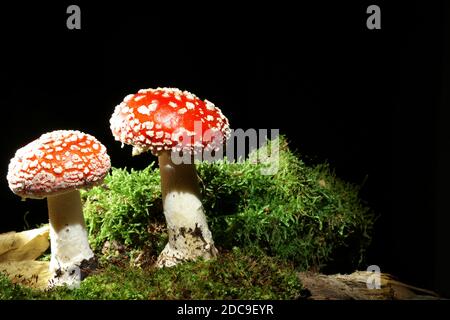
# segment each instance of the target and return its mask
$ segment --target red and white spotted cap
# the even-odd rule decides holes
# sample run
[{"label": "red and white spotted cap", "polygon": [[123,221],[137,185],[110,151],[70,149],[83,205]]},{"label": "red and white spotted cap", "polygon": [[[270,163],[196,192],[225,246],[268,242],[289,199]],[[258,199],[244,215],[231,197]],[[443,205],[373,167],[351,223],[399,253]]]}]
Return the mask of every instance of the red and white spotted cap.
[{"label": "red and white spotted cap", "polygon": [[156,155],[163,150],[171,150],[188,152],[195,154],[204,150],[217,150],[230,135],[229,121],[216,106],[207,100],[201,100],[192,93],[174,88],[158,88],[156,89],[143,89],[134,94],[129,95],[117,106],[110,120],[110,127],[115,139],[129,145],[133,145],[133,156],[149,150]]},{"label": "red and white spotted cap", "polygon": [[111,167],[110,159],[106,152],[106,148],[93,136],[78,131],[66,130],[59,130],[44,134],[36,140],[19,149],[9,163],[7,178],[10,189],[16,194],[24,198],[43,198],[82,188],[88,188],[101,183]]}]

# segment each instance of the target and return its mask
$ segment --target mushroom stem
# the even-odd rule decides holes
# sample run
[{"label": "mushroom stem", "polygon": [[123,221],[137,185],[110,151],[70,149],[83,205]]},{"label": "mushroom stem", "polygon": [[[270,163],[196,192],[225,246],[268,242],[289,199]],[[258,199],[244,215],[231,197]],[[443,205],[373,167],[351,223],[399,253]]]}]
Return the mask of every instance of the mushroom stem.
[{"label": "mushroom stem", "polygon": [[86,268],[92,267],[95,263],[94,254],[89,245],[86,227],[83,215],[80,194],[77,190],[58,195],[47,197],[50,227],[51,256],[50,267],[50,271],[53,275],[50,286],[65,284],[69,286],[77,286],[85,276]]},{"label": "mushroom stem", "polygon": [[200,191],[195,166],[194,164],[180,164],[176,165],[172,162],[170,151],[163,151],[159,156],[159,162],[161,181],[163,205],[169,236],[169,241],[164,249],[161,253],[156,263],[157,267],[168,267],[173,266],[183,261],[194,260],[199,257],[209,259],[217,255],[217,249],[215,248],[211,233],[208,227],[202,204],[200,198]]}]

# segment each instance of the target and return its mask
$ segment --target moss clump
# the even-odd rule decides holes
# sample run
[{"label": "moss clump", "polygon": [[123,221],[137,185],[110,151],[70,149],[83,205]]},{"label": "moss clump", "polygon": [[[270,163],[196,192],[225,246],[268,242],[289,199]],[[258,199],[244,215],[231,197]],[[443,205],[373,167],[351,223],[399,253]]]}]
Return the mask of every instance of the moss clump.
[{"label": "moss clump", "polygon": [[[370,240],[374,217],[368,208],[362,205],[358,197],[359,187],[338,179],[327,164],[308,166],[293,152],[289,149],[285,138],[280,137],[272,144],[275,157],[266,157],[268,145],[252,152],[246,161],[231,163],[226,160],[210,163],[204,162],[197,165],[204,205],[216,244],[220,248],[229,249],[235,246],[281,258],[293,262],[301,269],[320,269],[338,253],[353,267],[357,267]],[[114,169],[105,181],[106,187],[97,187],[83,193],[86,217],[91,239],[95,248],[101,248],[105,241],[116,241],[134,249],[150,248],[152,254],[157,255],[166,243],[161,200],[159,170],[152,165],[142,171],[134,170]],[[261,174],[271,166],[276,169],[273,174]]]},{"label": "moss clump", "polygon": [[0,300],[7,299],[77,299],[81,300],[94,299],[118,299],[122,300],[129,299],[294,299],[299,297],[301,288],[298,276],[292,265],[287,264],[266,256],[256,256],[244,253],[241,249],[235,248],[230,252],[226,252],[215,260],[190,262],[171,268],[143,270],[139,268],[121,267],[110,264],[98,273],[86,278],[77,289],[72,290],[61,288],[46,292],[37,291],[17,285],[11,283],[7,278],[0,274]]},{"label": "moss clump", "polygon": [[131,169],[131,173],[124,169],[114,169],[106,178],[103,186],[96,187],[88,191],[81,191],[84,202],[84,213],[92,247],[98,251],[102,248],[106,241],[123,244],[130,249],[149,248],[155,252],[161,250],[165,244],[164,219],[162,212],[162,206],[159,170],[152,170],[153,164],[143,170],[137,170]]},{"label": "moss clump", "polygon": [[[270,255],[277,256],[293,262],[302,269],[320,269],[338,253],[345,256],[355,268],[362,260],[364,251],[370,242],[370,235],[374,221],[374,216],[369,209],[362,204],[358,196],[359,188],[336,177],[327,164],[308,166],[301,160],[299,156],[290,150],[285,139],[281,138],[273,144],[279,156],[260,160],[268,153],[266,146],[252,153],[247,161],[237,164],[230,164],[225,161],[212,165],[203,163],[197,169],[204,182],[204,195],[205,207],[211,220],[213,233],[219,246],[240,246],[261,250]],[[277,169],[274,175],[261,174],[262,170],[274,165]]]}]

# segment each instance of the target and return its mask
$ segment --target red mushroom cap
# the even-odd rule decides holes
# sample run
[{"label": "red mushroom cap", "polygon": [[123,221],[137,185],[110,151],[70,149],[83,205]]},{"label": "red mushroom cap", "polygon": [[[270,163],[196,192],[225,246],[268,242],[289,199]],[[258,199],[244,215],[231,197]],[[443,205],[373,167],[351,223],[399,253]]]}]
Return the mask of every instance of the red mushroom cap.
[{"label": "red mushroom cap", "polygon": [[132,154],[138,154],[149,150],[156,155],[163,150],[173,150],[194,153],[204,150],[217,150],[230,135],[230,130],[228,120],[216,106],[207,100],[203,101],[191,93],[174,88],[140,89],[137,94],[128,95],[116,108],[110,120],[111,130],[116,140],[126,144],[134,146]]},{"label": "red mushroom cap", "polygon": [[53,195],[60,194],[80,188],[87,188],[101,183],[111,166],[109,157],[106,152],[106,148],[93,136],[78,131],[64,130],[59,130],[44,134],[36,140],[19,149],[11,160],[9,165],[7,177],[10,189],[16,194],[25,198],[42,198]]}]

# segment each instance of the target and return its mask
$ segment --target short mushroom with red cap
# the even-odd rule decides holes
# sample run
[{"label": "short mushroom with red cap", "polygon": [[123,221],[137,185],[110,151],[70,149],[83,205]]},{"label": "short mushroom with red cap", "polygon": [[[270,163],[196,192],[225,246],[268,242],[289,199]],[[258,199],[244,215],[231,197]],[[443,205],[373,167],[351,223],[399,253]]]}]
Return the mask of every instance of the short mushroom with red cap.
[{"label": "short mushroom with red cap", "polygon": [[[215,105],[207,100],[202,100],[191,93],[174,88],[141,89],[135,94],[128,95],[115,109],[110,121],[112,133],[117,141],[133,146],[133,156],[149,150],[158,157],[160,170],[163,205],[169,236],[169,241],[157,260],[156,265],[160,267],[171,266],[183,261],[193,260],[199,257],[206,259],[214,257],[217,253],[211,233],[208,227],[201,200],[198,179],[195,166],[192,160],[194,155],[207,151],[216,150],[221,147],[230,134],[229,124],[227,119]],[[174,162],[173,156],[181,154],[188,155],[190,160],[182,163]]]},{"label": "short mushroom with red cap", "polygon": [[47,199],[50,227],[51,253],[50,270],[54,276],[48,285],[52,286],[65,284],[70,287],[78,284],[95,265],[95,257],[89,245],[80,196],[79,189],[92,187],[102,182],[110,167],[110,159],[106,152],[106,148],[96,139],[92,136],[78,131],[64,130],[59,130],[44,134],[36,140],[19,149],[11,160],[9,165],[7,177],[10,189],[16,194],[24,198]]}]

